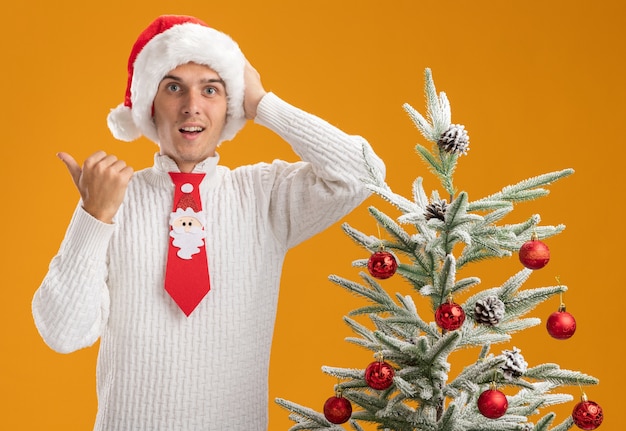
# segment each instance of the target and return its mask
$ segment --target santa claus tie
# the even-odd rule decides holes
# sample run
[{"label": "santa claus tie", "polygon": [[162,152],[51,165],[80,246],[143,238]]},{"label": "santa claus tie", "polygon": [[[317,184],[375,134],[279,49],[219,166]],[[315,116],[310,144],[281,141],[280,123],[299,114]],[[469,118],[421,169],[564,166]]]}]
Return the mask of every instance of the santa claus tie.
[{"label": "santa claus tie", "polygon": [[210,284],[205,243],[205,216],[202,208],[199,190],[200,183],[205,174],[171,172],[169,174],[175,186],[173,208],[170,217],[170,240],[165,278],[165,289],[185,314],[189,316],[210,290]]}]

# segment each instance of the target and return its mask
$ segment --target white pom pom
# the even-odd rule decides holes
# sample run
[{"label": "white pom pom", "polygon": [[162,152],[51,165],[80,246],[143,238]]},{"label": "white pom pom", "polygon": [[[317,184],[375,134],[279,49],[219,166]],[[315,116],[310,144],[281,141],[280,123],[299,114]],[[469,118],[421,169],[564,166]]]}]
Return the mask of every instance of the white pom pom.
[{"label": "white pom pom", "polygon": [[135,124],[132,117],[131,109],[120,103],[116,108],[112,109],[107,118],[107,123],[111,132],[116,139],[128,142],[132,141],[140,137],[141,133]]}]

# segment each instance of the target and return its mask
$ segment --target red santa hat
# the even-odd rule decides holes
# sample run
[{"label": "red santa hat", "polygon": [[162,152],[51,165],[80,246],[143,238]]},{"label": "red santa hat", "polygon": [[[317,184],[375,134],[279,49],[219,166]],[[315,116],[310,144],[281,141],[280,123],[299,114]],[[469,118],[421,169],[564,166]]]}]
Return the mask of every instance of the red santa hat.
[{"label": "red santa hat", "polygon": [[209,66],[217,73],[225,83],[228,100],[226,123],[219,142],[232,139],[246,122],[243,105],[244,93],[244,76],[245,58],[238,46],[229,36],[209,27],[199,19],[189,16],[165,15],[157,18],[140,34],[131,51],[128,63],[128,80],[124,102],[109,112],[107,120],[108,126],[116,140],[133,141],[142,135],[159,144],[156,128],[153,122],[153,103],[160,81],[172,70],[180,65],[192,62]]}]

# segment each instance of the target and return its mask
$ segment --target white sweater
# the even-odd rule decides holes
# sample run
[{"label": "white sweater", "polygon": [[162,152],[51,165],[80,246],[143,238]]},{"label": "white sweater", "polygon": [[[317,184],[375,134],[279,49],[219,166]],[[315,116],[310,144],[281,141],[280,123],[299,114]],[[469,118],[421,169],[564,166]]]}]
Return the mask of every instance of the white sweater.
[{"label": "white sweater", "polygon": [[207,216],[206,244],[212,289],[188,318],[163,289],[169,237],[168,219],[172,206],[173,186],[167,172],[178,170],[169,157],[156,155],[154,166],[136,173],[129,185],[124,202],[112,225],[98,222],[78,205],[60,248],[32,302],[35,325],[46,343],[57,352],[73,352],[101,340],[97,368],[98,409],[95,430],[260,431],[267,428],[269,358],[282,264],[287,250],[339,220],[363,201],[369,195],[359,180],[368,174],[361,155],[364,147],[382,172],[385,168],[364,139],[346,134],[318,118],[293,107],[271,93],[265,96],[258,108],[256,122],[272,130],[288,141],[303,161],[295,163],[281,161],[245,166],[232,170],[218,165],[217,155],[199,164],[194,170],[207,173],[199,189]]}]

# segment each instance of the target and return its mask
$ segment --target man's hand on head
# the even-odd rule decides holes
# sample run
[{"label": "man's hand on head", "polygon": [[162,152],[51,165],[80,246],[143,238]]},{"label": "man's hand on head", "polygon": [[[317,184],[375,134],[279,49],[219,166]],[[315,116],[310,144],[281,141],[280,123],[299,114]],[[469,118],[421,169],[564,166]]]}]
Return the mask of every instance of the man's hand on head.
[{"label": "man's hand on head", "polygon": [[256,69],[246,60],[246,63],[244,73],[245,88],[244,99],[244,111],[247,119],[252,120],[256,117],[257,111],[257,107],[263,97],[266,93],[261,81],[260,75]]},{"label": "man's hand on head", "polygon": [[82,168],[70,154],[62,152],[56,154],[65,164],[80,194],[85,211],[100,221],[107,223],[112,223],[114,217],[122,203],[129,182],[133,174],[133,169],[124,162],[113,155],[108,155],[103,151],[99,151],[85,159]]}]

